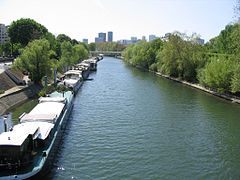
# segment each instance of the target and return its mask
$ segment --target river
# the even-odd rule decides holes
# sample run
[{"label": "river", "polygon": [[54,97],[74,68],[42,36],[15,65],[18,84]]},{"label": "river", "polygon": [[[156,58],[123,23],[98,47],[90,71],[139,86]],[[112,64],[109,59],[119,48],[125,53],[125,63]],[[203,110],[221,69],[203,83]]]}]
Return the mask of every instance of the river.
[{"label": "river", "polygon": [[90,75],[93,80],[85,82],[75,99],[74,106],[64,138],[55,161],[55,165],[48,178],[54,179],[140,179],[240,179],[240,106],[226,101],[187,86],[164,79],[148,72],[144,72],[128,66],[118,59],[105,57],[98,65],[98,71]]}]

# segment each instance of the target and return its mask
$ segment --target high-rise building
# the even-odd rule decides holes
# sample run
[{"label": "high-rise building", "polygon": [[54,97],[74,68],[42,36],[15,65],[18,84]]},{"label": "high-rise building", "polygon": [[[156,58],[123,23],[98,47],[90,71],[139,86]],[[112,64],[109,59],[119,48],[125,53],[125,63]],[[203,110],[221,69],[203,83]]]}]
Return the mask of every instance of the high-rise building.
[{"label": "high-rise building", "polygon": [[3,25],[5,24],[0,24],[0,44],[2,44],[9,40],[8,34],[7,31],[7,26]]},{"label": "high-rise building", "polygon": [[142,41],[146,41],[146,36],[142,36]]},{"label": "high-rise building", "polygon": [[101,32],[99,33],[98,34],[98,38],[103,40],[102,41],[102,42],[106,42],[106,33]]},{"label": "high-rise building", "polygon": [[113,42],[113,32],[109,31],[108,34],[108,42]]},{"label": "high-rise building", "polygon": [[154,35],[149,35],[149,42],[155,40],[157,37]]},{"label": "high-rise building", "polygon": [[103,39],[98,37],[95,38],[95,43],[99,43],[103,42]]},{"label": "high-rise building", "polygon": [[82,42],[86,44],[88,44],[88,39],[83,39]]},{"label": "high-rise building", "polygon": [[131,43],[133,44],[137,42],[138,41],[137,37],[131,37]]}]

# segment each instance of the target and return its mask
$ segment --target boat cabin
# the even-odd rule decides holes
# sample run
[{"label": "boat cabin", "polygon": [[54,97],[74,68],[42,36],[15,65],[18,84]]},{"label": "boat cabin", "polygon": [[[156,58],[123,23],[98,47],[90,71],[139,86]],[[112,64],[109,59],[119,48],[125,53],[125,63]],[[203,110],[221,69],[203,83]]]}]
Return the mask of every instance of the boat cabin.
[{"label": "boat cabin", "polygon": [[0,135],[0,170],[13,169],[19,169],[28,166],[33,163],[33,158],[39,150],[44,149],[45,146],[49,144],[49,140],[51,135],[51,131],[53,127],[53,123],[39,122],[36,123],[32,122],[24,123],[16,125],[13,127],[12,131],[5,132]]}]

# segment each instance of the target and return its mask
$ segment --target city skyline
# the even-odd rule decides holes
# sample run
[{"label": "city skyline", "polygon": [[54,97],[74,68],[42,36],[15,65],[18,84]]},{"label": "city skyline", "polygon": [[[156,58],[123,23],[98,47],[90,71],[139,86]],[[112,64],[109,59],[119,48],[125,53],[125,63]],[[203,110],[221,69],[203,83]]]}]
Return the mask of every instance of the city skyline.
[{"label": "city skyline", "polygon": [[190,35],[195,32],[207,41],[216,36],[223,30],[226,25],[234,21],[234,8],[235,0],[198,0],[194,1],[186,0],[137,0],[130,1],[125,0],[118,2],[107,0],[95,0],[83,1],[71,0],[67,3],[62,0],[53,0],[49,1],[45,0],[37,0],[33,1],[29,0],[0,0],[0,23],[8,25],[13,21],[22,18],[31,18],[45,26],[51,32],[56,35],[61,34],[65,34],[79,41],[83,39],[88,39],[92,43],[98,32],[108,32],[110,29],[114,34],[114,41],[124,39],[128,39],[134,36],[140,38],[143,36],[148,37],[152,34],[160,37],[172,32],[177,31]]}]

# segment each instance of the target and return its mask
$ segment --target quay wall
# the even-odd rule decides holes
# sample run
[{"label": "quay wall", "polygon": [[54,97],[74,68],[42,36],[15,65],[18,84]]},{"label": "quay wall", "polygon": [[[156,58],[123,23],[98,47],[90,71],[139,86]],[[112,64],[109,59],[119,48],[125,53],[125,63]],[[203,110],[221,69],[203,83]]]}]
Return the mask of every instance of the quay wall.
[{"label": "quay wall", "polygon": [[34,85],[31,85],[24,88],[13,92],[9,94],[5,95],[1,97],[0,98],[0,115],[2,115],[8,111],[9,110],[23,103],[29,99],[35,97],[40,90],[41,88],[41,86],[32,84]]},{"label": "quay wall", "polygon": [[158,72],[149,71],[157,75],[165,78],[176,82],[181,83],[183,84],[191,87],[205,92],[218,97],[237,104],[240,104],[240,98],[229,94],[221,94],[214,91],[210,89],[204,87],[199,84],[196,84],[181,80],[180,79],[171,77]]}]

